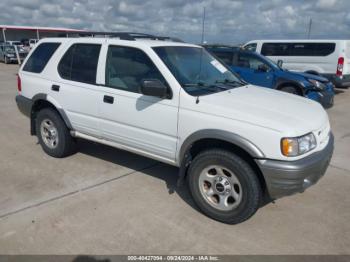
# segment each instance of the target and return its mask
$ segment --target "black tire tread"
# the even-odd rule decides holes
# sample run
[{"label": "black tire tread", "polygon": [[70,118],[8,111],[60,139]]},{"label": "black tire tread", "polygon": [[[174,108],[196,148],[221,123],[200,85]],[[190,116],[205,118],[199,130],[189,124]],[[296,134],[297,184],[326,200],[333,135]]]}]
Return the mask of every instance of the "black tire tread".
[{"label": "black tire tread", "polygon": [[277,90],[279,90],[283,92],[290,93],[290,92],[285,91],[285,89],[290,88],[291,88],[295,89],[296,93],[296,95],[300,95],[300,96],[302,95],[300,90],[297,86],[291,85],[286,85],[281,87]]},{"label": "black tire tread", "polygon": [[[255,214],[258,209],[261,202],[262,196],[262,190],[261,185],[257,176],[253,168],[243,159],[237,155],[229,151],[224,150],[217,148],[219,149],[209,149],[202,152],[197,155],[192,162],[190,166],[188,171],[189,185],[192,195],[197,205],[203,213],[212,218],[221,222],[229,224],[237,224],[242,222],[248,219]],[[251,188],[252,194],[248,194],[247,199],[248,204],[243,211],[232,216],[228,215],[223,215],[221,211],[214,212],[210,211],[201,204],[201,202],[198,202],[198,197],[195,192],[193,192],[194,182],[190,176],[194,174],[201,164],[204,164],[201,162],[210,160],[213,161],[223,160],[231,162],[236,168],[241,169],[243,174],[247,177]],[[212,209],[211,207],[208,209]]]},{"label": "black tire tread", "polygon": [[[49,155],[56,158],[62,158],[70,155],[76,152],[76,142],[74,138],[70,134],[70,132],[66,125],[59,114],[54,109],[50,108],[44,108],[38,112],[36,120],[36,133],[42,148]],[[49,118],[55,125],[57,129],[59,137],[59,141],[58,145],[55,149],[51,149],[46,146],[41,137],[40,128],[41,121],[46,118]]]}]

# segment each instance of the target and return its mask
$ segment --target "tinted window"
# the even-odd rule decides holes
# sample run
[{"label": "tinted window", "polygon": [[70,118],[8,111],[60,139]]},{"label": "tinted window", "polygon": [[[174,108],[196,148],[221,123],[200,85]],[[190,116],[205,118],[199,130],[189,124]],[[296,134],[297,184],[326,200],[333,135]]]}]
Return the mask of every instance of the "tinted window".
[{"label": "tinted window", "polygon": [[232,65],[232,60],[233,54],[231,50],[231,52],[229,51],[213,51],[212,53],[216,55],[219,59],[228,65]]},{"label": "tinted window", "polygon": [[257,43],[252,43],[247,45],[243,48],[249,51],[251,51],[255,52],[257,47]]},{"label": "tinted window", "polygon": [[108,50],[106,66],[106,85],[114,88],[132,92],[138,93],[141,85],[143,79],[157,79],[167,85],[166,81],[153,63],[147,55],[142,51],[136,48],[124,47],[111,46]]},{"label": "tinted window", "polygon": [[42,43],[37,47],[27,61],[23,68],[23,71],[26,71],[34,73],[41,73],[44,69],[46,65],[58,47],[59,47],[60,43]]},{"label": "tinted window", "polygon": [[262,46],[261,54],[268,56],[288,56],[288,48],[289,44],[285,43],[264,43]]},{"label": "tinted window", "polygon": [[255,70],[259,70],[259,68],[263,66],[267,68],[271,68],[268,65],[261,60],[254,56],[247,54],[241,53],[243,54],[239,54],[236,66],[241,67],[247,68]]},{"label": "tinted window", "polygon": [[92,84],[96,84],[96,76],[99,56],[101,45],[91,44],[73,44],[67,51],[61,60],[58,66],[58,71],[61,77],[65,79],[80,82]]},{"label": "tinted window", "polygon": [[329,55],[334,52],[335,48],[335,43],[263,43],[261,54],[268,56],[325,56]]}]

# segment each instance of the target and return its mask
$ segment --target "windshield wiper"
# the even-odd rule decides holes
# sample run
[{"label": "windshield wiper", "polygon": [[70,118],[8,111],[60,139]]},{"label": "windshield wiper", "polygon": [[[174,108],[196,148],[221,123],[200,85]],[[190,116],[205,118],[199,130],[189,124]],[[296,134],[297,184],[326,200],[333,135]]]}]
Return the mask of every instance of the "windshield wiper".
[{"label": "windshield wiper", "polygon": [[220,84],[224,84],[232,86],[237,87],[244,85],[244,83],[240,81],[225,79],[223,80],[217,80],[216,83]]},{"label": "windshield wiper", "polygon": [[201,90],[211,92],[216,92],[224,90],[228,90],[228,88],[222,86],[216,85],[206,85],[202,82],[197,82],[199,83],[190,83],[184,84],[181,86],[186,87],[199,87],[198,90]]},{"label": "windshield wiper", "polygon": [[202,87],[203,86],[204,88],[205,84],[202,82],[198,82],[196,83],[190,83],[182,84],[183,87],[198,87],[196,86]]}]

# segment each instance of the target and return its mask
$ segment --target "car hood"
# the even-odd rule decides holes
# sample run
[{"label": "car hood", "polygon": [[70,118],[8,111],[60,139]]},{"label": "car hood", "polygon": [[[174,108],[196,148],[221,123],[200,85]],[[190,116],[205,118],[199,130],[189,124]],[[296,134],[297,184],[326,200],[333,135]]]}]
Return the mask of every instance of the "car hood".
[{"label": "car hood", "polygon": [[249,85],[221,92],[199,97],[198,109],[204,113],[218,116],[240,121],[254,125],[274,130],[281,133],[286,136],[299,136],[320,129],[328,120],[328,116],[326,112],[319,103],[310,100],[299,96],[261,87]]},{"label": "car hood", "polygon": [[300,72],[284,71],[285,72],[289,74],[293,74],[300,77],[304,77],[303,78],[315,80],[320,82],[325,83],[326,83],[330,81],[326,78],[318,75],[306,73]]}]

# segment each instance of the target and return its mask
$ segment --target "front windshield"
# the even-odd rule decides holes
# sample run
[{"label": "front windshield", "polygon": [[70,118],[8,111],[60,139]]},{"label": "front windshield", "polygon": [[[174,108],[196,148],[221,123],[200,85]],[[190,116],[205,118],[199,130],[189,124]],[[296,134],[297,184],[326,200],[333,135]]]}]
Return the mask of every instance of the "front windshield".
[{"label": "front windshield", "polygon": [[166,65],[187,93],[194,96],[223,91],[229,89],[243,85],[243,82],[218,61],[204,49],[197,47],[175,46],[168,46],[166,47],[157,47],[153,48],[158,55]]}]

